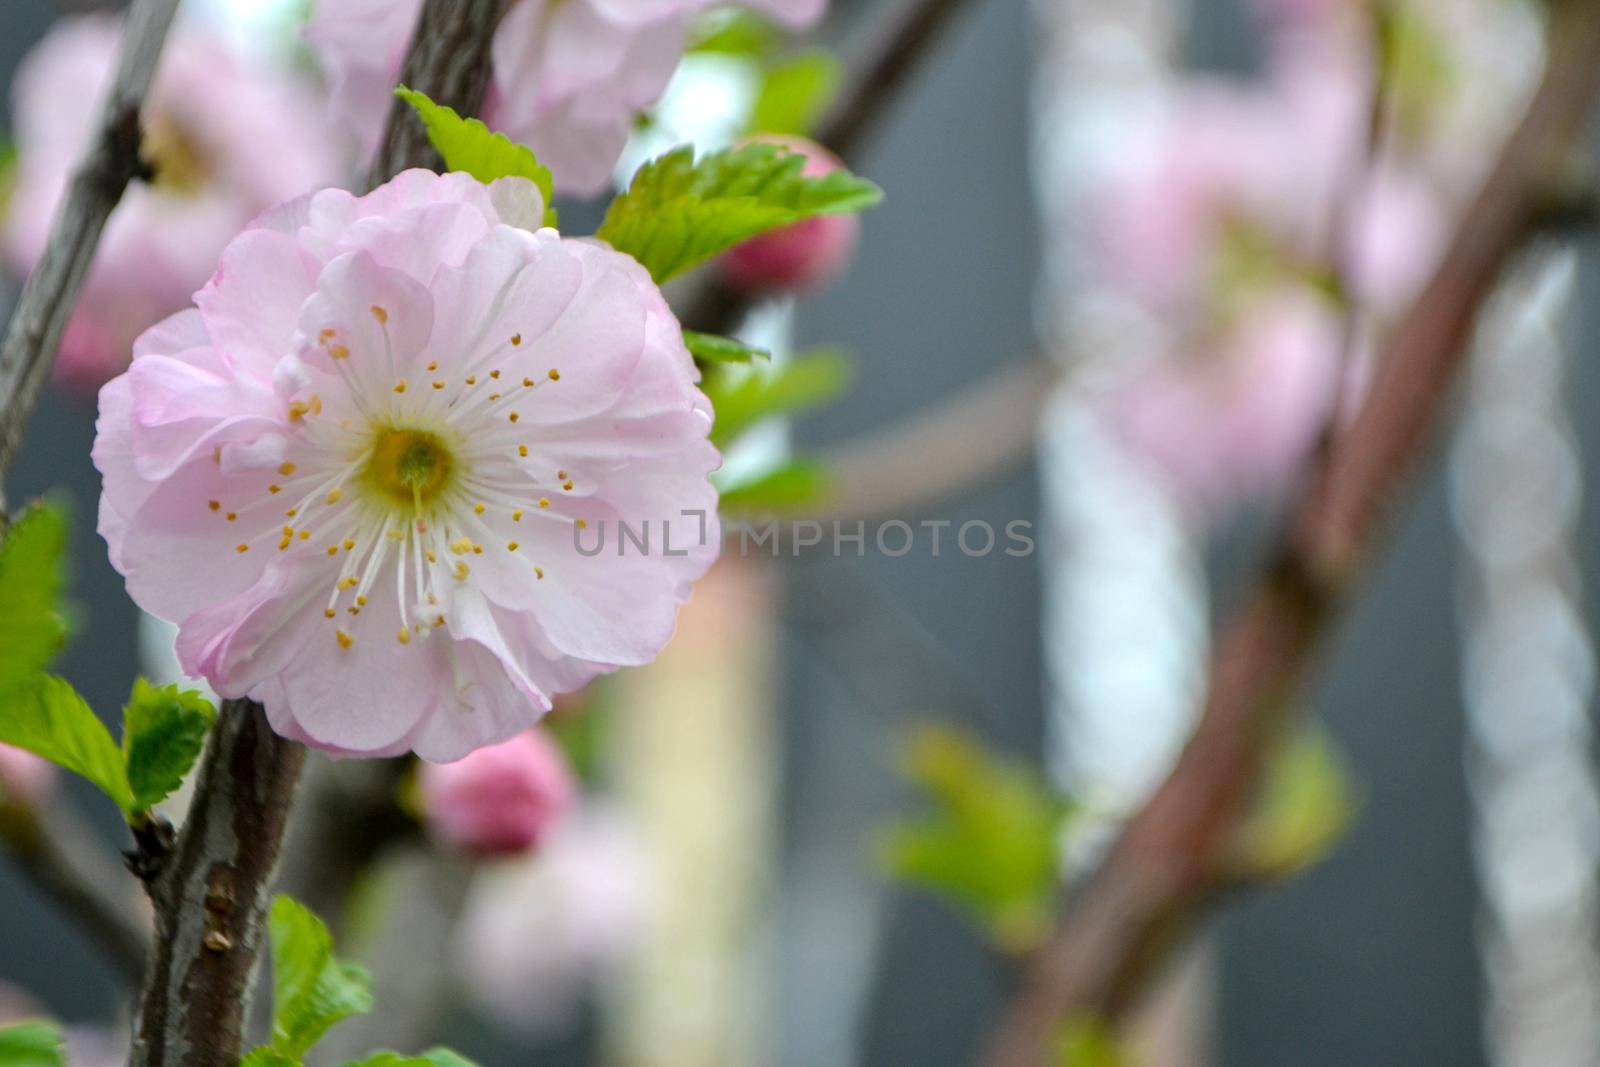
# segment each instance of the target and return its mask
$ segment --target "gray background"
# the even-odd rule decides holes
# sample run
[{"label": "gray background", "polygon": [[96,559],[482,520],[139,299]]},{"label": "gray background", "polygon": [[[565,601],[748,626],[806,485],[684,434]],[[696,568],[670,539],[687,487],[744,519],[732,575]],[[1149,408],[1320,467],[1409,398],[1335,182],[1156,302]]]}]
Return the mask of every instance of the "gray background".
[{"label": "gray background", "polygon": [[[788,563],[785,805],[774,1061],[797,1067],[831,1064],[854,1045],[869,1064],[966,1064],[1001,998],[1006,976],[962,919],[931,900],[884,885],[871,866],[871,830],[907,800],[886,769],[899,729],[922,715],[962,720],[1013,753],[1037,752],[1041,695],[1036,561],[943,554],[935,561],[922,549],[905,558]],[[1373,587],[1345,629],[1316,703],[1351,757],[1367,797],[1363,818],[1331,861],[1291,886],[1236,906],[1220,925],[1217,1054],[1226,1065],[1475,1064],[1482,1061],[1472,920],[1474,891],[1467,849],[1448,514],[1436,476],[1405,517]],[[940,60],[913,85],[876,146],[851,162],[891,191],[870,219],[853,273],[801,309],[801,340],[842,343],[859,354],[859,382],[848,398],[801,427],[806,442],[837,441],[907,413],[989,373],[1029,345],[1038,247],[1027,170],[1029,39],[1026,5],[1015,0],[975,0]],[[133,613],[92,529],[98,481],[87,459],[93,413],[54,396],[40,409],[10,488],[12,500],[59,488],[73,497],[80,627],[62,669],[100,709],[117,708],[134,673]],[[106,1019],[117,1004],[106,971],[79,936],[0,863],[0,978],[24,985],[66,1020]],[[973,496],[928,510],[926,518],[1037,518],[1034,472],[1021,469]],[[45,0],[7,0],[0,12],[0,81],[55,14]],[[1236,12],[1219,8],[1198,22],[1194,56],[1207,66],[1247,63]],[[1261,526],[1247,524],[1215,554],[1223,602],[1254,556]],[[483,1045],[487,1063],[527,1062],[525,1055]],[[1584,411],[1599,385],[1586,373],[1576,393]],[[580,1059],[581,1042],[555,1059]]]}]

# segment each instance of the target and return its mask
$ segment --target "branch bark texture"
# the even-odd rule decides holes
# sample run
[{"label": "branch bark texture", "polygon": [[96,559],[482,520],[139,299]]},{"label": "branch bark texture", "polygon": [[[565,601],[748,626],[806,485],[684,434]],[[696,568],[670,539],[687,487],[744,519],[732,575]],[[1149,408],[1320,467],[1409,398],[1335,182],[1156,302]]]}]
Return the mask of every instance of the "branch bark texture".
[{"label": "branch bark texture", "polygon": [[1164,783],[1128,824],[1102,864],[1072,901],[1055,936],[1036,957],[987,1057],[990,1067],[1039,1067],[1050,1062],[1050,1043],[1061,1020],[1082,1015],[1114,1021],[1135,1001],[1152,973],[1202,920],[1224,886],[1226,855],[1252,794],[1268,744],[1288,716],[1295,695],[1401,490],[1419,461],[1460,366],[1477,309],[1537,221],[1542,192],[1581,128],[1600,80],[1600,0],[1565,0],[1555,6],[1546,73],[1532,104],[1461,223],[1433,279],[1383,347],[1366,400],[1311,477],[1278,552],[1254,591],[1223,633],[1214,657],[1209,695],[1194,736]]},{"label": "branch bark texture", "polygon": [[129,181],[141,173],[139,111],[151,83],[179,0],[135,0],[128,13],[117,63],[91,145],[80,162],[55,217],[44,252],[27,279],[0,346],[0,479],[9,471],[24,428],[49,376],[62,333],[74,308],[107,218],[119,201]]}]

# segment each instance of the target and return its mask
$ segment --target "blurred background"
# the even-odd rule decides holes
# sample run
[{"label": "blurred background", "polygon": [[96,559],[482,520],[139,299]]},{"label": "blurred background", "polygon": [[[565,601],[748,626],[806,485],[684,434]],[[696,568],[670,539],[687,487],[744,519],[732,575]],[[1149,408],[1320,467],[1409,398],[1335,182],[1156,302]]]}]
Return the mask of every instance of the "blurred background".
[{"label": "blurred background", "polygon": [[[348,941],[370,960],[393,922],[452,962],[410,1003],[431,1032],[484,1064],[931,1065],[971,1063],[1005,999],[1016,966],[968,911],[894,873],[887,835],[929,802],[904,770],[919,725],[956,726],[1084,806],[1062,837],[1062,874],[1081,872],[1113,824],[1159,780],[1201,695],[1211,626],[1254,572],[1317,424],[1239,397],[1230,377],[1197,388],[1169,369],[1256,359],[1222,340],[1247,318],[1239,303],[1206,325],[1162,273],[1194,241],[1217,240],[1234,300],[1260,271],[1285,271],[1315,290],[1314,269],[1262,253],[1258,233],[1300,233],[1294,211],[1339,213],[1341,196],[1275,170],[1305,146],[1273,141],[1288,97],[1293,127],[1335,142],[1366,122],[1370,68],[1341,103],[1337,76],[1313,85],[1333,45],[1296,54],[1294,4],[1219,0],[971,0],[849,165],[887,189],[844,273],[815,294],[764,304],[750,329],[780,352],[834,345],[852,354],[852,385],[759,447],[820,454],[1008,375],[1040,367],[1038,441],[978,480],[894,510],[895,520],[950,522],[939,554],[922,532],[908,554],[808,552],[732,551],[697,592],[660,663],[607,681],[557,718],[585,781],[585,799],[538,855],[477,865],[428,861],[415,833],[401,835],[349,891]],[[1407,510],[1308,700],[1354,798],[1349,829],[1319,865],[1237,902],[1156,990],[1137,1062],[1180,1065],[1585,1064],[1600,1062],[1592,652],[1586,616],[1596,538],[1589,469],[1600,372],[1580,357],[1595,332],[1591,241],[1531,249],[1484,320],[1455,428]],[[1538,73],[1537,5],[1431,3],[1393,69],[1391,139],[1407,139],[1409,90],[1443,110],[1415,119],[1438,143],[1394,148],[1430,191],[1420,212],[1402,195],[1344,220],[1372,231],[1373,283],[1361,330],[1381,331],[1385,305],[1404,300],[1408,256],[1422,264]],[[117,709],[137,671],[161,671],[162,637],[140,621],[94,532],[93,391],[59,381],[33,421],[10,487],[14,502],[56,489],[72,501],[76,635],[60,666],[97,709]],[[127,1016],[115,976],[74,926],[0,861],[0,979],[72,1026],[115,1029]],[[300,5],[188,0],[186,14],[257,46],[291,24]],[[0,82],[60,20],[85,5],[9,0],[0,15]],[[1249,362],[1242,376],[1318,411],[1360,371],[1273,371]],[[710,67],[674,84],[656,131],[703,128],[697,102],[738,88]],[[970,521],[1029,524],[1036,552],[966,555],[947,540]],[[818,41],[847,42],[889,0],[836,0]],[[61,783],[115,849],[125,830],[87,786]],[[1214,238],[1192,216],[1237,195]],[[1194,442],[1237,420],[1242,446]],[[408,907],[461,920],[435,935]],[[1211,448],[1218,458],[1198,472],[1172,456]],[[582,230],[598,213],[574,203],[562,228]],[[1333,150],[1316,165],[1341,175],[1349,154]],[[1272,342],[1299,352],[1292,328]],[[282,50],[309,76],[310,57]]]}]

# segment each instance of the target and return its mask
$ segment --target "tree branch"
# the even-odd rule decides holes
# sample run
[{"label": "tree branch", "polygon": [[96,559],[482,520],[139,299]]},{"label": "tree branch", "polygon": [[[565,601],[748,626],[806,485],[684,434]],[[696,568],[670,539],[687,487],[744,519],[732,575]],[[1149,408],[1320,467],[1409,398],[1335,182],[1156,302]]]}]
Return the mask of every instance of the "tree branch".
[{"label": "tree branch", "polygon": [[[180,1064],[231,1065],[241,1057],[251,984],[275,873],[307,749],[274,733],[260,705],[250,700],[227,700],[200,763],[195,799],[170,856],[152,856],[149,886],[157,908],[157,949],[148,972],[135,1029],[132,1067],[176,1067]],[[477,112],[487,87],[490,37],[507,0],[426,0],[402,68],[408,84],[467,115]],[[369,178],[375,186],[405,168],[437,161],[414,115],[397,100]]]},{"label": "tree branch", "polygon": [[1294,697],[1401,489],[1419,461],[1458,369],[1477,308],[1538,219],[1541,191],[1582,125],[1600,77],[1600,0],[1567,0],[1555,6],[1546,73],[1533,103],[1468,212],[1432,281],[1384,346],[1366,401],[1309,483],[1271,567],[1218,643],[1207,702],[1194,736],[1164,783],[1128,824],[1104,861],[1073,900],[1055,936],[1036,958],[986,1058],[991,1067],[1033,1067],[1049,1062],[1049,1042],[1060,1020],[1084,1014],[1114,1021],[1136,1000],[1146,981],[1208,912],[1220,887],[1225,855],[1249,801],[1268,744],[1288,717]]},{"label": "tree branch", "polygon": [[174,850],[148,885],[157,909],[156,949],[141,998],[130,1067],[176,1067],[181,1064],[231,1065],[240,1059],[250,979],[260,952],[263,921],[270,903],[272,882],[306,748],[275,734],[258,703],[235,700],[225,702],[201,763],[194,798]]},{"label": "tree branch", "polygon": [[42,808],[0,801],[0,836],[20,869],[65,913],[79,924],[130,984],[139,983],[144,973],[150,946],[150,921],[140,910],[125,872],[97,847],[97,836],[77,818],[71,807],[59,799]]},{"label": "tree branch", "polygon": [[[430,0],[424,5],[400,74],[400,81],[464,115],[479,114],[490,82],[492,36],[511,0]],[[417,167],[442,169],[442,160],[429,142],[424,127],[409,104],[397,97],[391,104],[384,136],[370,167],[367,188],[373,189],[406,168]]]},{"label": "tree branch", "polygon": [[138,114],[153,77],[178,0],[135,0],[127,16],[116,66],[93,138],[75,173],[53,221],[44,252],[27,279],[0,346],[0,480],[9,470],[24,428],[47,381],[63,331],[78,298],[106,220],[119,201],[128,182],[142,173]]}]

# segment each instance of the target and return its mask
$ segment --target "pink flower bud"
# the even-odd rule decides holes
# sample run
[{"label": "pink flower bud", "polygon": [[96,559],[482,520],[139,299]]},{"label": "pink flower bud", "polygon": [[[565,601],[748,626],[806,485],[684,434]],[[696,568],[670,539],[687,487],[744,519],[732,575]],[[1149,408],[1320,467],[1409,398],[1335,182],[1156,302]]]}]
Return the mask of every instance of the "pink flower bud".
[{"label": "pink flower bud", "polygon": [[427,822],[434,837],[446,845],[479,855],[509,855],[526,851],[538,843],[561,814],[569,808],[577,790],[561,750],[544,731],[530,730],[502,743],[479,749],[451,764],[422,764],[420,782]]},{"label": "pink flower bud", "polygon": [[[735,287],[748,292],[802,290],[816,287],[836,275],[851,255],[859,233],[859,221],[855,215],[822,215],[744,241],[723,255],[720,261],[726,280]],[[843,164],[827,150],[807,139],[791,137],[765,137],[759,139],[807,156],[803,172],[807,176],[820,176],[841,168]]]},{"label": "pink flower bud", "polygon": [[56,777],[56,769],[53,764],[22,749],[0,743],[0,802],[10,801],[35,806],[47,800],[54,788]]}]

